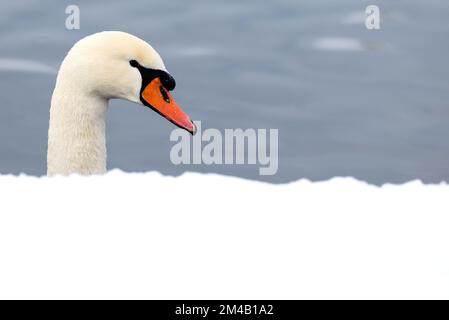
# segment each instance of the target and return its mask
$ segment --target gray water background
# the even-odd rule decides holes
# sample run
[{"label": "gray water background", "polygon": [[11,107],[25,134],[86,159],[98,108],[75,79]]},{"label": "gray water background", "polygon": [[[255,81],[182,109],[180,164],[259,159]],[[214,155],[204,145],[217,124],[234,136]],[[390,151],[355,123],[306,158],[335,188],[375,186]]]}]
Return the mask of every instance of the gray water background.
[{"label": "gray water background", "polygon": [[[202,165],[176,166],[169,161],[171,124],[150,110],[125,101],[112,100],[108,116],[108,166],[134,172],[156,170],[166,174],[177,175],[185,171],[214,172],[279,183],[303,178],[321,180],[337,176],[351,176],[378,184],[389,182],[396,183],[418,178],[426,182],[449,181],[449,0],[385,0],[235,1],[176,1],[2,1],[0,9],[0,173],[45,175],[48,113],[57,68],[70,47],[83,36],[103,30],[122,30],[136,35],[148,41],[158,50],[177,82],[175,98],[193,119],[202,121],[204,128],[279,128],[279,172],[273,176],[259,176],[257,165],[212,166]],[[364,25],[365,7],[371,4],[379,5],[382,15],[381,31],[367,30]],[[65,7],[70,4],[78,4],[81,11],[81,30],[65,29]]]}]

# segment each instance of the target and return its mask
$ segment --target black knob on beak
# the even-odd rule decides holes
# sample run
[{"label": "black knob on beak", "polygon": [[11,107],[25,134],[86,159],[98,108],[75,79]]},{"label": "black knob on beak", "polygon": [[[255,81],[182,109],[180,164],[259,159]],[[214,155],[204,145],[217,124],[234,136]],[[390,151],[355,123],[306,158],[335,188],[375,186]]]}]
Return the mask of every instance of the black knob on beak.
[{"label": "black knob on beak", "polygon": [[161,81],[163,85],[166,89],[170,91],[174,90],[174,89],[176,85],[175,79],[169,74],[168,73],[164,73],[160,78]]}]

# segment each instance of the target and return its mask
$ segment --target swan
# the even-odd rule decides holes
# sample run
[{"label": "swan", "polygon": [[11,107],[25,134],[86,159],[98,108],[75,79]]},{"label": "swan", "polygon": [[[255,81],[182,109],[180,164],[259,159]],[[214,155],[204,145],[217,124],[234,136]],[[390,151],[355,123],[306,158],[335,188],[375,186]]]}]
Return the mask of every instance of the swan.
[{"label": "swan", "polygon": [[193,135],[196,131],[196,127],[187,114],[178,106],[170,92],[175,88],[176,82],[168,72],[161,57],[152,46],[140,38],[124,32],[114,31],[106,31],[90,35],[80,40],[69,50],[60,67],[51,101],[48,137],[47,164],[47,176],[76,174],[85,175],[102,174],[107,171],[106,162],[107,158],[105,130],[108,101],[115,98],[127,100],[150,108],[158,113],[174,124],[188,131]]}]

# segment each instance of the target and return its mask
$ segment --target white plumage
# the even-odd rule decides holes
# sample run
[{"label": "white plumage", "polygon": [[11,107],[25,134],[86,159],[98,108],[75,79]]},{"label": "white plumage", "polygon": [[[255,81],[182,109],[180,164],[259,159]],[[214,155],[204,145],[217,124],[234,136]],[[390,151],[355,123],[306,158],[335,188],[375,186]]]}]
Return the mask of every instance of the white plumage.
[{"label": "white plumage", "polygon": [[107,154],[106,150],[105,123],[106,113],[109,99],[114,98],[124,99],[141,104],[139,97],[142,79],[137,69],[130,67],[129,61],[136,58],[143,67],[167,71],[159,54],[146,42],[132,35],[122,32],[109,31],[93,34],[78,41],[68,53],[61,65],[53,94],[51,103],[47,163],[47,175],[67,175],[75,173],[85,175],[106,173],[106,162]]}]

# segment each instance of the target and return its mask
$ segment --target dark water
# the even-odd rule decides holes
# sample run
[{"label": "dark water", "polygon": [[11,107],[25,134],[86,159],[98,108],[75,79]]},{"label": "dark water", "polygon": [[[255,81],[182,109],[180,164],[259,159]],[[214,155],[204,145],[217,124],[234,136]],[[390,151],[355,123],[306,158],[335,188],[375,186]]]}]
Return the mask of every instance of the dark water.
[{"label": "dark water", "polygon": [[51,69],[56,69],[67,51],[77,40],[88,34],[105,30],[127,31],[148,41],[161,53],[167,67],[177,80],[176,99],[194,119],[201,120],[204,128],[279,128],[279,170],[276,176],[258,176],[258,166],[208,166],[204,165],[174,166],[169,160],[171,124],[147,109],[124,101],[112,101],[108,119],[109,168],[120,168],[127,171],[157,170],[167,174],[178,174],[184,171],[216,172],[275,182],[285,182],[305,177],[316,181],[336,176],[353,176],[373,183],[398,182],[419,178],[427,182],[449,181],[449,1],[398,0],[376,1],[381,10],[383,20],[379,31],[368,31],[364,25],[364,10],[372,1],[316,1],[175,1],[76,1],[81,11],[81,29],[69,31],[65,27],[65,8],[74,1],[28,1],[2,2],[0,13],[0,173],[45,174],[48,110],[55,79]]}]

